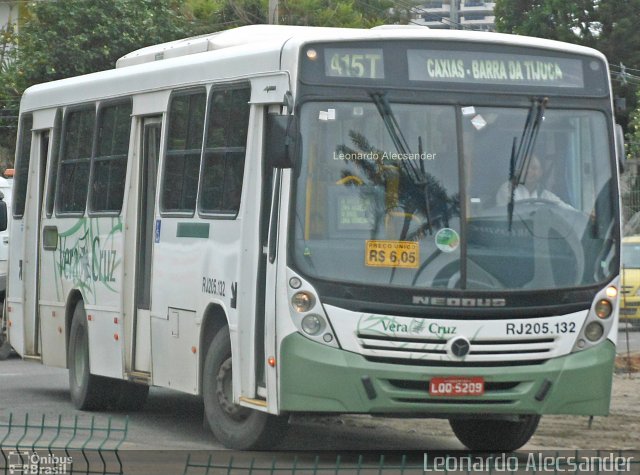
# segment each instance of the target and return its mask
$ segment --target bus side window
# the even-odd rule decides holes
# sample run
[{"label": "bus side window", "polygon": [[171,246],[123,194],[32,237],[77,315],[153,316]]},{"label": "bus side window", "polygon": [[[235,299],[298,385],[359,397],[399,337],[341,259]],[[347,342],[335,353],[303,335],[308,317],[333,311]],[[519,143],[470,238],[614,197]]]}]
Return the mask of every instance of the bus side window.
[{"label": "bus side window", "polygon": [[22,117],[20,123],[19,150],[17,159],[16,174],[14,189],[13,208],[13,214],[14,218],[21,218],[24,214],[29,168],[33,120],[32,116],[29,114]]},{"label": "bus side window", "polygon": [[200,195],[200,210],[204,213],[229,214],[235,215],[239,210],[242,187],[250,107],[250,89],[246,87],[212,91],[210,102],[207,130],[207,135],[202,176],[202,189]]},{"label": "bus side window", "polygon": [[161,208],[163,212],[174,212],[191,213],[195,211],[203,136],[206,100],[206,93],[203,87],[196,90],[191,90],[174,94],[171,99],[169,108],[168,131],[168,139],[163,178],[161,201]]},{"label": "bus side window", "polygon": [[98,123],[98,133],[96,153],[92,163],[90,204],[90,210],[97,212],[110,212],[119,214],[122,208],[126,173],[131,121],[132,105],[130,101],[108,105],[100,109]]},{"label": "bus side window", "polygon": [[92,140],[94,133],[95,115],[95,107],[92,103],[90,107],[68,111],[65,115],[63,133],[63,138],[58,180],[57,211],[61,213],[83,214],[86,206],[92,148]]},{"label": "bus side window", "polygon": [[61,110],[57,110],[52,135],[52,141],[51,152],[48,176],[49,174],[49,182],[46,197],[46,213],[47,217],[51,217],[53,214],[56,189],[58,168],[59,152],[61,133],[61,125],[62,117]]}]

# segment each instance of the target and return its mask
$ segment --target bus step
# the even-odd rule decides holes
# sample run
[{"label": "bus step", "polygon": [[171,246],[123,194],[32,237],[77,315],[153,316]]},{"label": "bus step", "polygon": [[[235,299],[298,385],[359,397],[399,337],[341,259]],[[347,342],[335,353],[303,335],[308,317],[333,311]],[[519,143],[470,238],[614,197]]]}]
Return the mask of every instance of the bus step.
[{"label": "bus step", "polygon": [[151,381],[151,374],[146,372],[138,372],[135,371],[127,373],[127,379],[130,381],[137,383],[149,384]]},{"label": "bus step", "polygon": [[21,357],[25,360],[38,361],[40,361],[41,363],[42,359],[41,355],[29,355],[25,354]]},{"label": "bus step", "polygon": [[260,386],[258,386],[257,391],[258,396],[262,398],[266,399],[267,393],[266,387]]}]

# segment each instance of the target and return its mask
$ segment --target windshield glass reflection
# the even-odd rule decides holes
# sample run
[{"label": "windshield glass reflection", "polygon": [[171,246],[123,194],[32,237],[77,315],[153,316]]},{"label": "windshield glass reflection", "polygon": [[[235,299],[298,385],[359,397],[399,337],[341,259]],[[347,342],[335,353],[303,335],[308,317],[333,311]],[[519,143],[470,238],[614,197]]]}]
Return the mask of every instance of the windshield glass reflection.
[{"label": "windshield glass reflection", "polygon": [[[613,243],[614,209],[609,145],[604,114],[592,111],[545,110],[530,158],[517,183],[510,185],[512,148],[521,135],[529,111],[525,108],[484,108],[388,103],[384,97],[372,97],[371,102],[317,102],[304,104],[301,110],[302,155],[296,170],[296,190],[293,221],[293,259],[296,267],[306,275],[333,281],[421,288],[452,288],[481,290],[574,287],[600,282],[612,274],[616,263]],[[456,114],[463,119],[461,131],[456,129]],[[463,144],[463,152],[458,150],[459,139]]]}]

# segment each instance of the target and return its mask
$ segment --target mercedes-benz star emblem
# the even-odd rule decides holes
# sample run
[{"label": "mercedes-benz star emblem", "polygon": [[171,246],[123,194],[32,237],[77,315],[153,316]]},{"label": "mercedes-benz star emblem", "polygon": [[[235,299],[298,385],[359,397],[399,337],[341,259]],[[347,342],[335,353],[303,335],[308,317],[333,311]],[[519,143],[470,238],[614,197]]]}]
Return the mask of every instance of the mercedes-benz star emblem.
[{"label": "mercedes-benz star emblem", "polygon": [[470,349],[470,342],[466,338],[462,337],[457,337],[451,341],[450,346],[450,352],[455,356],[460,358],[465,356],[469,353]]}]

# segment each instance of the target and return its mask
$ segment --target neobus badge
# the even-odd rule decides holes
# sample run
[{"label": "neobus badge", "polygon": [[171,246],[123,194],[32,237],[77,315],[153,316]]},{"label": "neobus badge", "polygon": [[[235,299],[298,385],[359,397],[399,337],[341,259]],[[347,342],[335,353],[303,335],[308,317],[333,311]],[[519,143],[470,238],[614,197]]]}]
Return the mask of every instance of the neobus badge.
[{"label": "neobus badge", "polygon": [[413,296],[412,303],[416,305],[445,306],[456,307],[506,307],[506,299],[500,298],[455,298],[439,297],[417,296]]}]

